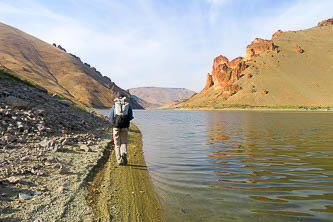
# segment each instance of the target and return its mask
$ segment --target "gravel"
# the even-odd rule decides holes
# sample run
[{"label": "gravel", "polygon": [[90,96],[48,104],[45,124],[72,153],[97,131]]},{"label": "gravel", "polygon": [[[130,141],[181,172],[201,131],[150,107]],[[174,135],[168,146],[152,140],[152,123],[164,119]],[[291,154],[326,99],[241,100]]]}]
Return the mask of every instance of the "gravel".
[{"label": "gravel", "polygon": [[103,155],[105,149],[111,138],[109,131],[110,125],[108,120],[94,113],[90,113],[77,108],[70,102],[65,102],[60,97],[47,95],[44,90],[29,86],[0,74],[0,221],[94,221],[92,211],[86,202],[87,190],[86,180],[89,173]]}]

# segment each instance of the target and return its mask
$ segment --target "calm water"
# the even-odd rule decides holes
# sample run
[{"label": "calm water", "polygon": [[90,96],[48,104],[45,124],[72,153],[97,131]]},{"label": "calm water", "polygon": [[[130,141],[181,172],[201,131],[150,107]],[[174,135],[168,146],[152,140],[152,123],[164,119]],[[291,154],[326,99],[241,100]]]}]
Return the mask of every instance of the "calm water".
[{"label": "calm water", "polygon": [[145,158],[155,186],[163,203],[168,221],[333,221],[333,113],[296,113],[274,112],[212,112],[149,110],[147,111],[135,111],[135,122],[143,133],[143,141]]}]

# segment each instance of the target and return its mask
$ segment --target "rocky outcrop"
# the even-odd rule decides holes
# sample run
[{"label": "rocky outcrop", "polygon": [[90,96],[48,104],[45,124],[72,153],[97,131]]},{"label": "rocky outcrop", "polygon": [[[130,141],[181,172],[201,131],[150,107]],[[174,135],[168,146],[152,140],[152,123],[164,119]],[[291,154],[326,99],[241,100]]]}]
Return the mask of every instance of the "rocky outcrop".
[{"label": "rocky outcrop", "polygon": [[212,75],[213,85],[215,89],[223,89],[228,83],[231,76],[230,75],[230,71],[228,74],[228,68],[229,60],[225,57],[221,55],[217,57],[216,57],[213,62],[212,73],[211,71]]},{"label": "rocky outcrop", "polygon": [[209,73],[208,72],[206,79],[206,84],[204,89],[207,89],[211,87],[214,83],[212,77],[213,76]]},{"label": "rocky outcrop", "polygon": [[240,79],[241,72],[247,68],[247,64],[245,62],[242,57],[238,57],[229,62],[228,58],[224,56],[220,55],[214,59],[213,64],[211,75],[208,73],[206,80],[205,90],[213,86],[215,90],[222,90],[222,96],[225,98],[232,96],[240,90],[240,88],[235,82]]},{"label": "rocky outcrop", "polygon": [[243,57],[238,57],[234,59],[228,64],[229,68],[235,69],[239,68],[240,64],[242,64]]},{"label": "rocky outcrop", "polygon": [[302,49],[298,44],[295,49],[296,52],[300,54],[304,53],[304,49]]},{"label": "rocky outcrop", "polygon": [[261,91],[262,95],[266,95],[270,92],[266,89],[264,89]]},{"label": "rocky outcrop", "polygon": [[60,45],[58,45],[57,48],[65,52],[66,52],[66,49],[64,48]]},{"label": "rocky outcrop", "polygon": [[265,40],[260,38],[256,38],[251,44],[247,46],[245,60],[249,60],[253,58],[255,56],[259,54],[268,50],[271,51],[276,51],[277,49],[272,40]]},{"label": "rocky outcrop", "polygon": [[237,93],[241,88],[239,85],[235,84],[228,84],[224,89],[222,93],[222,97],[225,98],[227,98]]},{"label": "rocky outcrop", "polygon": [[[245,76],[240,74],[249,66],[245,63],[257,55],[268,50],[271,51],[277,51],[278,47],[274,44],[272,40],[265,40],[260,38],[256,38],[251,44],[247,46],[246,51],[246,58],[238,57],[229,62],[227,57],[221,55],[215,58],[213,62],[212,72],[207,74],[205,87],[204,90],[206,90],[212,87],[216,90],[222,90],[221,96],[226,99],[229,97],[237,93],[241,88],[236,82],[243,76]],[[283,33],[280,29],[273,35],[274,39],[282,33]],[[248,74],[247,77],[248,80],[254,76],[252,74]]]},{"label": "rocky outcrop", "polygon": [[9,96],[5,98],[5,102],[15,108],[17,107],[18,108],[24,108],[28,106],[29,104],[28,102],[19,98],[13,96]]},{"label": "rocky outcrop", "polygon": [[326,26],[333,25],[333,18],[329,18],[331,19],[324,20],[318,23],[317,26],[320,27]]},{"label": "rocky outcrop", "polygon": [[281,29],[277,30],[272,36],[272,40],[280,36],[283,32]]}]

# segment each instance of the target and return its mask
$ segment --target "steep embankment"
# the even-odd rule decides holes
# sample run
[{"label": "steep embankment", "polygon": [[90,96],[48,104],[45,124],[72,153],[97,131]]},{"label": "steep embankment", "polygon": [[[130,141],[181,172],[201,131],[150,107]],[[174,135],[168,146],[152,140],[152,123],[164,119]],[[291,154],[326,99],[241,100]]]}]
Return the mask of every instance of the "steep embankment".
[{"label": "steep embankment", "polygon": [[30,86],[0,70],[0,196],[0,221],[83,221],[94,221],[93,213],[86,200],[87,192],[86,181],[90,172],[100,159],[110,141],[111,135],[108,131],[110,124],[108,120],[84,111],[72,105],[63,104],[59,98],[51,96],[38,88]]},{"label": "steep embankment", "polygon": [[[15,28],[4,24],[0,22],[0,68],[14,73],[21,78],[46,88],[49,92],[56,93],[68,98],[77,103],[89,106],[100,107],[111,107],[114,99],[119,93],[126,94],[129,99],[131,94],[120,88],[106,76],[102,76],[96,69],[88,64],[81,61],[79,57],[66,52],[61,46],[55,47]],[[142,108],[134,99],[130,99],[130,102],[134,108]]]},{"label": "steep embankment", "polygon": [[247,46],[245,58],[240,57],[235,59],[230,62],[225,56],[215,57],[211,74],[207,74],[206,84],[205,88],[198,94],[182,105],[182,107],[192,108],[201,107],[213,107],[217,108],[225,106],[245,105],[254,106],[290,107],[297,106],[333,106],[333,68],[332,64],[333,58],[333,31],[332,20],[325,20],[316,27],[304,30],[283,32],[280,30],[273,34],[272,40],[255,39],[251,44]]},{"label": "steep embankment", "polygon": [[135,88],[129,89],[129,91],[132,95],[136,96],[138,100],[137,100],[139,104],[146,108],[147,107],[159,107],[164,106],[176,101],[183,100],[187,99],[195,94],[195,92],[184,88],[173,88],[151,87],[137,87],[139,88]]}]

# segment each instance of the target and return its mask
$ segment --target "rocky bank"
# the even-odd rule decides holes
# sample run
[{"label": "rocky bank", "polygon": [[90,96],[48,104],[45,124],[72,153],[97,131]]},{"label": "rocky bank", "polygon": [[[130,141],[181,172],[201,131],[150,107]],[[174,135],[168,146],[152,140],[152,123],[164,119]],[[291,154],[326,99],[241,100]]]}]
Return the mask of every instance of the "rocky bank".
[{"label": "rocky bank", "polygon": [[1,70],[0,75],[0,221],[60,221],[90,221],[94,221],[92,209],[86,202],[87,192],[87,181],[91,172],[103,155],[112,136],[107,132],[110,126],[108,120],[94,113],[90,113],[79,108],[67,101],[62,99],[56,95],[48,95],[45,89],[33,86],[14,79]]}]

